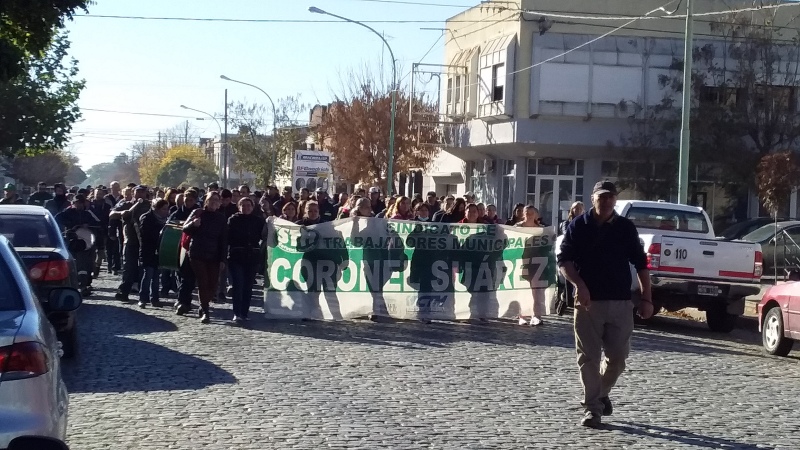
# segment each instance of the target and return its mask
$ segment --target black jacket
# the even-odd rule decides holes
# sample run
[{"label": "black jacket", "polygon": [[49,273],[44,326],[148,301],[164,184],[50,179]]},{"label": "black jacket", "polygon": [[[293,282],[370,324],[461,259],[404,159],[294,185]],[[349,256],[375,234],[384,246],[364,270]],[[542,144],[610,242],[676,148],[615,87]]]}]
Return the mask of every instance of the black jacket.
[{"label": "black jacket", "polygon": [[4,198],[0,199],[0,204],[10,204],[15,205],[24,204],[23,200],[19,198],[13,199],[9,199]]},{"label": "black jacket", "polygon": [[185,205],[178,208],[168,217],[168,222],[182,222],[186,221],[192,212],[199,207],[196,203],[193,208],[187,208]]},{"label": "black jacket", "polygon": [[35,192],[29,196],[28,201],[28,205],[44,206],[47,201],[53,199],[53,195],[49,193],[45,192]]},{"label": "black jacket", "polygon": [[[141,216],[150,210],[152,206],[150,201],[144,200],[141,202],[135,201],[129,202],[133,205],[122,213],[122,220],[124,227],[125,240],[133,245],[138,245],[138,236],[137,229]],[[127,204],[128,202],[123,203]]]},{"label": "black jacket", "polygon": [[145,267],[158,267],[159,261],[158,252],[160,241],[160,234],[163,228],[165,222],[158,218],[152,209],[140,217],[137,236],[139,241],[139,256],[141,265]]},{"label": "black jacket", "polygon": [[237,213],[230,217],[228,221],[228,257],[229,261],[243,264],[257,264],[260,256],[260,242],[265,223],[264,219],[252,214],[245,214]]},{"label": "black jacket", "polygon": [[65,230],[70,230],[85,225],[94,231],[99,227],[100,223],[92,213],[86,210],[79,210],[73,207],[70,207],[59,213],[55,217],[55,219],[62,231]]},{"label": "black jacket", "polygon": [[[227,255],[227,223],[223,214],[217,211],[213,212],[201,209],[197,209],[192,213],[184,226],[183,231],[191,237],[191,241],[188,254],[191,259],[213,262],[223,262]],[[200,215],[201,223],[199,227],[189,223],[198,214]]]},{"label": "black jacket", "polygon": [[302,226],[307,226],[316,225],[322,223],[321,217],[320,219],[314,220],[313,221],[307,218],[305,218],[295,222],[295,223]]},{"label": "black jacket", "polygon": [[61,196],[56,196],[51,199],[46,201],[44,207],[54,216],[58,214],[66,209],[71,206],[71,205],[66,195]]},{"label": "black jacket", "polygon": [[235,203],[231,203],[227,206],[222,206],[220,207],[220,211],[225,215],[226,219],[228,219],[238,212],[238,207]]},{"label": "black jacket", "polygon": [[337,219],[337,208],[332,204],[328,201],[318,203],[319,207],[320,215],[322,222],[329,222]]}]

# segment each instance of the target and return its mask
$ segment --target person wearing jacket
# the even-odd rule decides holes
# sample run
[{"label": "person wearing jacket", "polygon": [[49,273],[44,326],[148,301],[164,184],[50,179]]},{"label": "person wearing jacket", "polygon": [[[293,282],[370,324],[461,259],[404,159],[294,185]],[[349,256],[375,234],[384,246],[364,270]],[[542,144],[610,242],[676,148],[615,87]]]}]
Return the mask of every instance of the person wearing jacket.
[{"label": "person wearing jacket", "polygon": [[[187,313],[191,310],[192,297],[196,284],[196,279],[188,257],[182,263],[177,273],[178,285],[178,298],[174,305],[176,314],[183,315]],[[198,200],[198,191],[190,189],[183,194],[183,204],[176,209],[168,218],[168,222],[180,223],[183,224],[195,210],[199,209]]]},{"label": "person wearing jacket", "polygon": [[109,216],[112,208],[104,201],[105,192],[99,188],[94,191],[93,200],[88,209],[99,219],[100,223],[99,228],[95,230],[96,242],[96,246],[95,265],[93,274],[93,278],[98,278],[104,259],[107,253],[107,249],[109,230]]},{"label": "person wearing jacket", "polygon": [[142,277],[139,292],[139,308],[145,308],[148,303],[155,307],[161,307],[159,296],[159,259],[158,252],[161,232],[166,222],[169,211],[169,201],[162,199],[155,202],[151,209],[140,217],[137,233],[139,244],[139,263],[142,269]]},{"label": "person wearing jacket", "polygon": [[[79,228],[87,228],[93,232],[100,226],[100,221],[92,212],[88,210],[88,202],[86,198],[83,194],[77,194],[73,201],[73,205],[56,215],[55,219],[61,231],[65,231],[71,233],[75,231]],[[85,297],[91,295],[92,272],[94,257],[94,249],[72,252],[76,263],[81,294]]]},{"label": "person wearing jacket", "polygon": [[309,200],[305,206],[305,216],[301,219],[295,222],[296,224],[304,226],[308,226],[315,225],[322,223],[319,206],[317,202],[313,200]]},{"label": "person wearing jacket", "polygon": [[139,221],[142,215],[151,209],[151,202],[147,200],[148,190],[146,186],[137,186],[134,191],[134,200],[121,202],[110,215],[110,219],[121,218],[124,232],[123,271],[122,281],[115,296],[117,300],[128,301],[134,284],[141,280],[139,264],[139,243],[136,230],[139,225]]},{"label": "person wearing jacket", "polygon": [[47,192],[47,184],[43,182],[39,182],[37,185],[37,191],[28,197],[28,204],[31,205],[40,206],[44,207],[45,203],[53,198],[53,195]]},{"label": "person wearing jacket", "polygon": [[188,256],[198,285],[199,297],[201,306],[200,313],[201,322],[205,324],[210,323],[210,304],[213,300],[217,291],[220,273],[224,266],[227,252],[227,223],[225,217],[219,210],[221,201],[219,193],[212,191],[206,195],[203,208],[194,210],[183,226],[183,231],[192,238],[189,245]]},{"label": "person wearing jacket", "polygon": [[249,312],[255,278],[261,254],[260,243],[265,224],[264,220],[253,214],[255,204],[248,196],[239,200],[239,212],[230,217],[228,221],[227,235],[228,251],[227,258],[232,287],[232,299],[234,316],[233,321],[237,323],[248,319]]},{"label": "person wearing jacket", "polygon": [[464,219],[466,211],[466,201],[462,198],[456,198],[452,206],[441,216],[440,221],[442,223],[457,223]]},{"label": "person wearing jacket", "polygon": [[317,201],[320,213],[320,218],[321,222],[328,222],[336,220],[338,212],[337,208],[330,202],[327,191],[322,188],[317,188],[316,193],[316,201]]},{"label": "person wearing jacket", "polygon": [[68,208],[70,206],[70,202],[67,197],[67,193],[65,185],[61,183],[56,183],[54,186],[54,197],[51,199],[46,201],[44,207],[54,216]]}]

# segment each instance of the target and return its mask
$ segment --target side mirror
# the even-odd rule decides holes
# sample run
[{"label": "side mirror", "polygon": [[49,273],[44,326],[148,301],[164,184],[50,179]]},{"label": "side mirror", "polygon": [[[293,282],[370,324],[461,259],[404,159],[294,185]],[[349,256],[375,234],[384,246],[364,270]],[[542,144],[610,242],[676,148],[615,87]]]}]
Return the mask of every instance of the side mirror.
[{"label": "side mirror", "polygon": [[13,439],[9,444],[8,450],[70,450],[66,443],[54,438],[39,436],[22,436]]},{"label": "side mirror", "polygon": [[48,305],[51,311],[68,312],[76,310],[82,305],[82,298],[80,293],[78,290],[71,288],[56,288],[52,290],[51,289],[48,300]]}]

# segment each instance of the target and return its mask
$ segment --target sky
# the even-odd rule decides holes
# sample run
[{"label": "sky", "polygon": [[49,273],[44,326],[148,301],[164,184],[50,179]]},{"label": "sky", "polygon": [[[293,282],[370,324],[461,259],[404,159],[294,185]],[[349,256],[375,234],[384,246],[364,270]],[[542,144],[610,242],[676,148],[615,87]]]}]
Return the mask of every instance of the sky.
[{"label": "sky", "polygon": [[[69,55],[78,60],[79,76],[87,81],[79,102],[84,117],[73,127],[70,149],[79,157],[82,168],[110,161],[136,141],[154,140],[158,132],[189,121],[195,133],[205,138],[219,135],[219,128],[213,120],[195,120],[204,115],[179,108],[183,105],[220,116],[224,109],[224,89],[228,89],[229,102],[243,101],[268,103],[264,95],[255,89],[220,79],[220,74],[259,86],[275,100],[299,93],[302,102],[310,105],[329,103],[337,89],[342,74],[366,64],[377,67],[384,61],[387,74],[391,70],[390,59],[379,37],[357,25],[345,22],[327,23],[253,23],[131,19],[79,16],[66,26],[72,44]],[[420,28],[443,28],[445,20],[476,4],[479,0],[225,0],[97,0],[89,15],[120,16],[331,21],[337,19],[308,12],[311,6],[355,20],[404,21],[431,21],[427,23],[369,23],[379,33],[384,33],[397,58],[400,74],[406,84],[413,62],[442,64],[445,39],[440,31]],[[309,120],[306,113],[299,119]]]}]

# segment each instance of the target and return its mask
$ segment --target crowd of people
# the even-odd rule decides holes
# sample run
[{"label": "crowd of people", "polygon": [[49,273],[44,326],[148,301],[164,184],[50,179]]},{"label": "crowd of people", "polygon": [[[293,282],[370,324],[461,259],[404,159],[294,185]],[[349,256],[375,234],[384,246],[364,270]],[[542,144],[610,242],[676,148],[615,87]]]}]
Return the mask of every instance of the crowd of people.
[{"label": "crowd of people", "polygon": [[[162,306],[162,300],[173,293],[178,297],[173,307],[178,315],[191,313],[193,293],[197,288],[200,306],[198,315],[204,324],[211,321],[210,303],[232,299],[235,322],[247,321],[256,275],[263,270],[265,261],[263,235],[266,219],[272,216],[305,226],[351,217],[378,217],[403,220],[449,223],[502,224],[524,227],[543,227],[538,210],[531,205],[517,204],[510,218],[502,221],[495,205],[477,202],[475,195],[468,191],[462,198],[449,195],[438,197],[434,191],[410,197],[399,195],[384,197],[379,188],[359,189],[351,195],[343,193],[330,197],[322,187],[313,192],[302,188],[297,196],[289,186],[280,191],[272,185],[264,192],[252,192],[246,184],[234,189],[221,189],[216,182],[204,188],[152,188],[132,183],[124,187],[116,181],[107,186],[68,187],[57,183],[50,193],[43,182],[27,200],[28,204],[42,206],[51,212],[64,233],[73,232],[81,227],[93,230],[95,243],[90,256],[78,251],[79,276],[84,295],[91,295],[92,281],[104,270],[121,278],[115,297],[119,300],[130,301],[133,294],[137,294],[139,307]],[[181,227],[181,245],[187,252],[177,271],[161,268],[159,256],[162,230],[169,225]],[[530,321],[520,320],[521,324],[540,325],[545,306],[537,301]],[[24,203],[12,186],[6,185],[8,203]],[[576,203],[570,213],[570,219],[582,213],[582,204]]]}]

